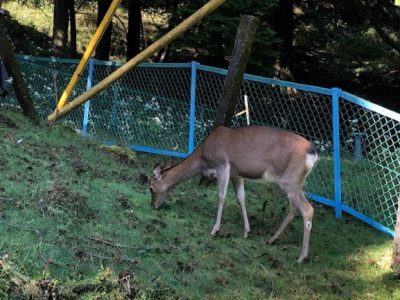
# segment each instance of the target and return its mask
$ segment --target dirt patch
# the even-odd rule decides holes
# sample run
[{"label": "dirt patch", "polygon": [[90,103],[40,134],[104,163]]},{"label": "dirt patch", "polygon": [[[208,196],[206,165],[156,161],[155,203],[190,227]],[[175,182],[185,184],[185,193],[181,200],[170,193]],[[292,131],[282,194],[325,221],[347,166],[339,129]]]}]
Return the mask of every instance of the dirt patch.
[{"label": "dirt patch", "polygon": [[79,154],[79,150],[76,146],[72,145],[68,145],[70,146],[65,147],[65,150],[67,153],[75,156]]},{"label": "dirt patch", "polygon": [[117,196],[117,200],[121,205],[123,209],[127,209],[131,208],[131,204],[129,203],[129,199],[126,195],[122,193],[118,193]]},{"label": "dirt patch", "polygon": [[198,270],[198,263],[194,262],[184,262],[178,261],[176,265],[179,272],[188,273],[194,272],[197,268]]},{"label": "dirt patch", "polygon": [[85,197],[66,187],[61,185],[54,185],[42,198],[41,197],[37,203],[37,209],[44,213],[48,213],[51,215],[55,215],[58,210],[71,213],[75,216],[81,216],[87,214],[88,210]]}]

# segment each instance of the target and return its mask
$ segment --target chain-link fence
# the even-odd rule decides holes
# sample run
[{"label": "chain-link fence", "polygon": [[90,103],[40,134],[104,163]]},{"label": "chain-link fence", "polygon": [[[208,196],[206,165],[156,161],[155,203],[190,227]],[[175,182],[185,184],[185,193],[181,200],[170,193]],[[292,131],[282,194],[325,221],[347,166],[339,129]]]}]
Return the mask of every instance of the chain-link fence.
[{"label": "chain-link fence", "polygon": [[[320,149],[321,158],[307,180],[306,189],[309,198],[335,208],[336,216],[340,217],[344,211],[391,235],[394,227],[400,187],[400,115],[335,88],[329,89],[275,80],[246,74],[243,80],[236,110],[240,112],[245,109],[244,96],[248,98],[248,121],[245,114],[234,117],[233,126],[245,126],[249,120],[251,125],[267,125],[295,132],[312,141]],[[212,128],[218,103],[223,87],[227,70],[201,65],[193,62],[178,64],[144,64],[127,74],[81,107],[65,117],[60,121],[104,143],[117,143],[135,150],[181,157],[186,157],[208,134]],[[56,102],[76,68],[78,61],[45,58],[19,57],[24,74],[32,93],[38,113],[44,118],[53,111]],[[91,60],[88,69],[82,76],[71,98],[75,97],[116,70],[122,64]],[[13,94],[2,100],[2,104],[15,105]]]}]

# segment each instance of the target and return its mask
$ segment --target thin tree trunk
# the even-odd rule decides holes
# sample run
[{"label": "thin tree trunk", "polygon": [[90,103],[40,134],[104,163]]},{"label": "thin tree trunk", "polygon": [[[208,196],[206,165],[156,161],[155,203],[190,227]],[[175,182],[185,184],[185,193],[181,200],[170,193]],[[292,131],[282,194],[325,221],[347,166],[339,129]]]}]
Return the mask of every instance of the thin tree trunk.
[{"label": "thin tree trunk", "polygon": [[[103,35],[96,49],[95,56],[96,59],[101,60],[109,60],[111,45],[112,22],[112,20]],[[98,11],[97,26],[99,26],[105,15],[112,1],[110,0],[98,0]]]},{"label": "thin tree trunk", "polygon": [[275,72],[274,74],[275,78],[285,80],[293,80],[292,69],[293,71],[293,62],[292,58],[293,48],[294,21],[293,8],[293,0],[280,0],[272,14],[271,18],[271,22],[272,28],[276,33],[281,42],[275,45],[275,49],[278,53],[279,56],[274,65]]},{"label": "thin tree trunk", "polygon": [[53,54],[58,57],[65,57],[67,53],[68,37],[68,0],[55,0],[54,8],[53,23]]},{"label": "thin tree trunk", "polygon": [[11,42],[7,38],[3,29],[4,28],[2,23],[0,20],[0,57],[3,61],[6,68],[8,72],[9,76],[13,78],[13,85],[16,96],[24,115],[37,122],[37,116],[33,102],[30,96],[30,94],[25,82],[19,65],[15,58],[12,48]]},{"label": "thin tree trunk", "polygon": [[128,61],[140,52],[141,30],[141,25],[142,21],[141,14],[141,0],[130,0],[128,6],[128,22],[127,45],[127,53],[126,57]]},{"label": "thin tree trunk", "polygon": [[76,58],[77,56],[77,42],[76,38],[77,38],[76,24],[75,5],[75,0],[69,0],[68,5],[69,3],[68,10],[69,14],[70,32],[70,38],[69,57],[72,58]]},{"label": "thin tree trunk", "polygon": [[[177,17],[177,14],[178,0],[173,0],[171,6],[171,16],[168,21],[168,24],[167,31],[169,31],[175,26],[179,23],[179,21]],[[162,60],[164,60],[169,57],[169,53],[168,52],[170,45],[167,45],[167,46],[161,49],[156,55],[154,59],[154,62],[159,62]]]},{"label": "thin tree trunk", "polygon": [[231,126],[234,113],[241,86],[243,74],[244,74],[250,54],[252,45],[259,21],[257,17],[245,15],[243,15],[237,33],[228,72],[224,85],[215,120],[214,127],[222,125],[227,126]]}]

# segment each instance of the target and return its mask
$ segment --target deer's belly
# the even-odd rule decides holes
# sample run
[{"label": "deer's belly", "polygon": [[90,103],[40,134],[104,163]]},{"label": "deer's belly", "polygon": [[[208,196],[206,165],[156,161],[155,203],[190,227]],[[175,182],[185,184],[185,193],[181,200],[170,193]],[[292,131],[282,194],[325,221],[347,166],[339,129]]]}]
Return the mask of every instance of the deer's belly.
[{"label": "deer's belly", "polygon": [[269,171],[265,171],[260,173],[255,173],[239,172],[239,176],[255,181],[260,182],[271,183],[275,183],[277,182],[277,178],[275,174],[273,172]]},{"label": "deer's belly", "polygon": [[275,183],[277,180],[276,176],[271,172],[267,171],[265,171],[264,173],[263,171],[261,178],[257,178],[256,181],[264,182],[269,183]]}]

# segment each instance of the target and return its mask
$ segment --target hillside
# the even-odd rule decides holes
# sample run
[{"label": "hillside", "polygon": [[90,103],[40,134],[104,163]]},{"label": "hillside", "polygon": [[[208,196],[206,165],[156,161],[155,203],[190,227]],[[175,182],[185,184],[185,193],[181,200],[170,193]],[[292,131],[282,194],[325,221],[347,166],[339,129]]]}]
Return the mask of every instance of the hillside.
[{"label": "hillside", "polygon": [[334,212],[315,203],[315,217],[310,246],[310,260],[303,265],[298,265],[295,261],[300,249],[302,223],[299,217],[276,244],[270,246],[265,242],[281,222],[287,208],[286,200],[275,187],[252,183],[247,185],[249,219],[254,232],[247,241],[242,238],[242,221],[239,208],[230,190],[224,214],[221,234],[214,239],[210,235],[216,208],[216,187],[198,186],[197,178],[179,186],[172,192],[171,201],[158,212],[151,209],[146,177],[155,163],[165,158],[116,149],[105,148],[93,141],[86,140],[67,127],[61,126],[33,125],[17,111],[0,108],[0,135],[3,139],[0,160],[0,299],[9,296],[13,298],[44,297],[52,293],[60,298],[109,299],[137,298],[152,299],[159,298],[256,299],[344,299],[394,299],[400,297],[397,281],[390,274],[392,239],[348,216],[341,221],[334,219]]}]

